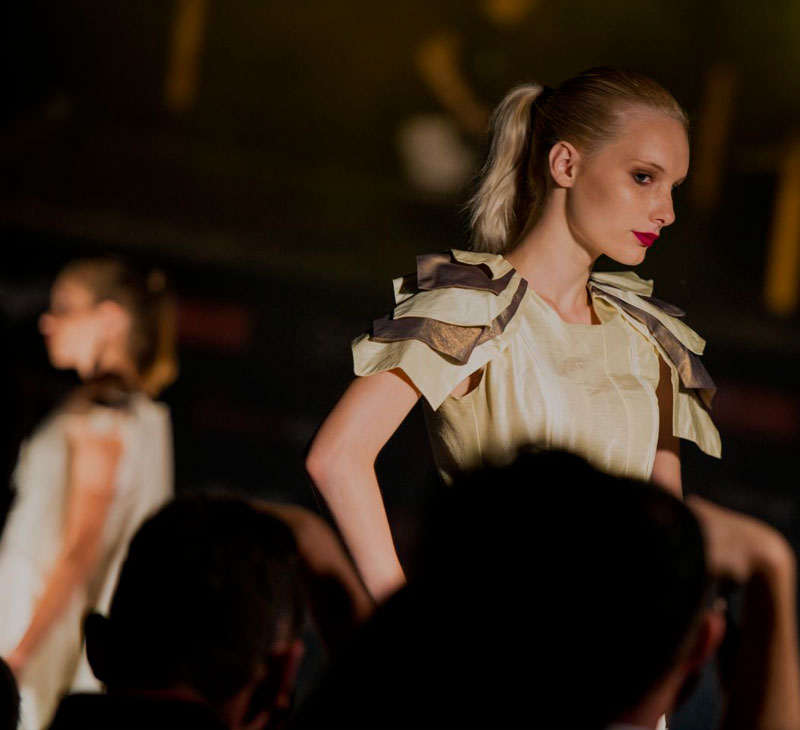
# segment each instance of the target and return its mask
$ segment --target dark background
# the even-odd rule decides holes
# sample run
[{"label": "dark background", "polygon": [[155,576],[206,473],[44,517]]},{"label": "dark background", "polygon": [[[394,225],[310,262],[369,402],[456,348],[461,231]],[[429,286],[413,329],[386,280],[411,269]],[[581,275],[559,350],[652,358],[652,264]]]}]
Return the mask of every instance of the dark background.
[{"label": "dark background", "polygon": [[[178,489],[222,488],[313,505],[302,471],[302,448],[350,378],[349,341],[391,307],[391,277],[413,270],[416,253],[467,247],[469,234],[463,206],[470,192],[470,176],[447,191],[428,191],[407,176],[398,142],[409,121],[423,116],[453,121],[419,71],[418,54],[433,37],[453,38],[463,79],[488,109],[514,84],[535,79],[552,86],[589,66],[614,63],[650,74],[667,86],[692,114],[697,159],[704,116],[716,113],[708,85],[715,68],[732,78],[730,121],[717,124],[722,154],[712,198],[693,191],[691,174],[677,201],[677,219],[637,272],[656,279],[656,295],[688,309],[688,322],[709,340],[705,360],[720,389],[713,410],[723,436],[723,460],[706,458],[691,443],[683,446],[685,487],[768,520],[800,545],[795,467],[800,438],[800,335],[796,307],[777,315],[764,305],[765,265],[783,166],[797,133],[800,102],[800,3],[778,0],[763,5],[741,2],[532,1],[520,20],[502,28],[490,22],[480,1],[236,0],[38,1],[5,2],[1,17],[0,174],[0,304],[5,332],[6,471],[12,468],[20,439],[69,385],[72,376],[50,372],[35,326],[54,273],[73,257],[116,251],[168,272],[179,295],[181,378],[163,394],[173,411]],[[420,413],[415,411],[379,459],[379,473],[402,554],[413,566],[418,514],[437,485]],[[187,103],[172,103],[164,88],[174,59],[176,23],[188,11],[204,18],[194,59],[197,81]],[[478,161],[486,143],[451,124],[464,148]]]}]

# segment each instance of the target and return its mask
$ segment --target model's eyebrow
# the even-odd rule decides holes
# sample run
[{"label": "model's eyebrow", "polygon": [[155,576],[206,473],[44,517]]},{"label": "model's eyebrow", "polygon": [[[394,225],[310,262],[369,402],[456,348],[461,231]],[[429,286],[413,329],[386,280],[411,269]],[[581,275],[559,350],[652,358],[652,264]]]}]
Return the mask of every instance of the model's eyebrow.
[{"label": "model's eyebrow", "polygon": [[633,162],[637,162],[645,165],[650,166],[664,173],[666,172],[662,166],[657,163],[640,159],[634,159]]},{"label": "model's eyebrow", "polygon": [[[665,174],[666,174],[666,170],[662,166],[655,162],[638,159],[634,159],[633,162],[639,163],[643,165],[652,167]],[[683,183],[686,178],[684,177],[675,182],[675,185],[679,185]]]}]

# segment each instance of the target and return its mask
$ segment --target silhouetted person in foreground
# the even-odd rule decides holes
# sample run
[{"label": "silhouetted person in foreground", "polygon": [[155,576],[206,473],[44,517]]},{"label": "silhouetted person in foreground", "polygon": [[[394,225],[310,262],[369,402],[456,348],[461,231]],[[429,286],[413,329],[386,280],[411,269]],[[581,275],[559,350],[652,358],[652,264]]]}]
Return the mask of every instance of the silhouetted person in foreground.
[{"label": "silhouetted person in foreground", "polygon": [[658,487],[610,477],[565,454],[523,454],[513,466],[468,475],[448,493],[433,516],[419,577],[380,607],[343,662],[335,664],[300,718],[300,727],[475,727],[608,728],[617,723],[652,729],[674,707],[722,639],[726,622],[714,589],[718,581],[733,580],[745,585],[745,611],[723,728],[795,728],[800,720],[793,553],[784,539],[764,524],[691,497],[689,506]]},{"label": "silhouetted person in foreground", "polygon": [[174,501],[145,523],[132,542],[107,619],[95,613],[86,621],[87,647],[92,668],[108,689],[108,695],[71,695],[62,702],[52,728],[274,728],[287,713],[302,646],[299,636],[303,615],[301,561],[291,529],[282,520],[236,498],[194,497]]},{"label": "silhouetted person in foreground", "polygon": [[20,696],[16,680],[12,672],[4,660],[0,657],[0,730],[15,730],[19,722],[20,712]]}]

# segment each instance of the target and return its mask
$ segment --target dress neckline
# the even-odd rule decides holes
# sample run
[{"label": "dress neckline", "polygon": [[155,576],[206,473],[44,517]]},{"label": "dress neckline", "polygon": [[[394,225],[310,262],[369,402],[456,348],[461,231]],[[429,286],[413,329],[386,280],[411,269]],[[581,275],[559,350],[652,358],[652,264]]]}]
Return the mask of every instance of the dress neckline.
[{"label": "dress neckline", "polygon": [[545,300],[528,284],[526,295],[528,295],[532,298],[542,307],[559,323],[568,329],[579,330],[599,330],[608,324],[609,319],[605,319],[601,316],[597,306],[597,300],[591,292],[587,289],[590,299],[590,305],[594,314],[599,321],[596,323],[589,323],[571,322],[564,320],[551,304]]},{"label": "dress neckline", "polygon": [[592,311],[598,320],[598,323],[588,323],[569,322],[563,319],[556,309],[540,295],[535,290],[531,284],[526,278],[522,276],[516,268],[503,254],[499,254],[500,258],[515,272],[526,285],[526,296],[531,296],[564,326],[570,328],[575,328],[576,330],[588,328],[602,328],[609,321],[603,319],[598,311],[596,304],[597,300],[592,293],[587,280],[586,290],[588,294]]}]

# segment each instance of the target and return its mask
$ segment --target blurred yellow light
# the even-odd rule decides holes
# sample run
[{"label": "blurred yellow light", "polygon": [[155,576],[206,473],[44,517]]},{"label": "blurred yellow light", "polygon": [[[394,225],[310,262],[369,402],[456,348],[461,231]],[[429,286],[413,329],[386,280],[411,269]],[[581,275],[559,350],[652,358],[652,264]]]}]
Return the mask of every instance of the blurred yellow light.
[{"label": "blurred yellow light", "polygon": [[208,8],[208,0],[176,0],[174,25],[166,72],[164,92],[167,109],[178,112],[186,110],[193,105],[196,95],[199,72],[199,65]]},{"label": "blurred yellow light", "polygon": [[785,316],[797,312],[798,302],[798,290],[800,286],[800,137],[796,137],[787,147],[786,154],[781,167],[776,195],[772,230],[767,255],[765,282],[765,303],[769,311],[776,315]]}]

